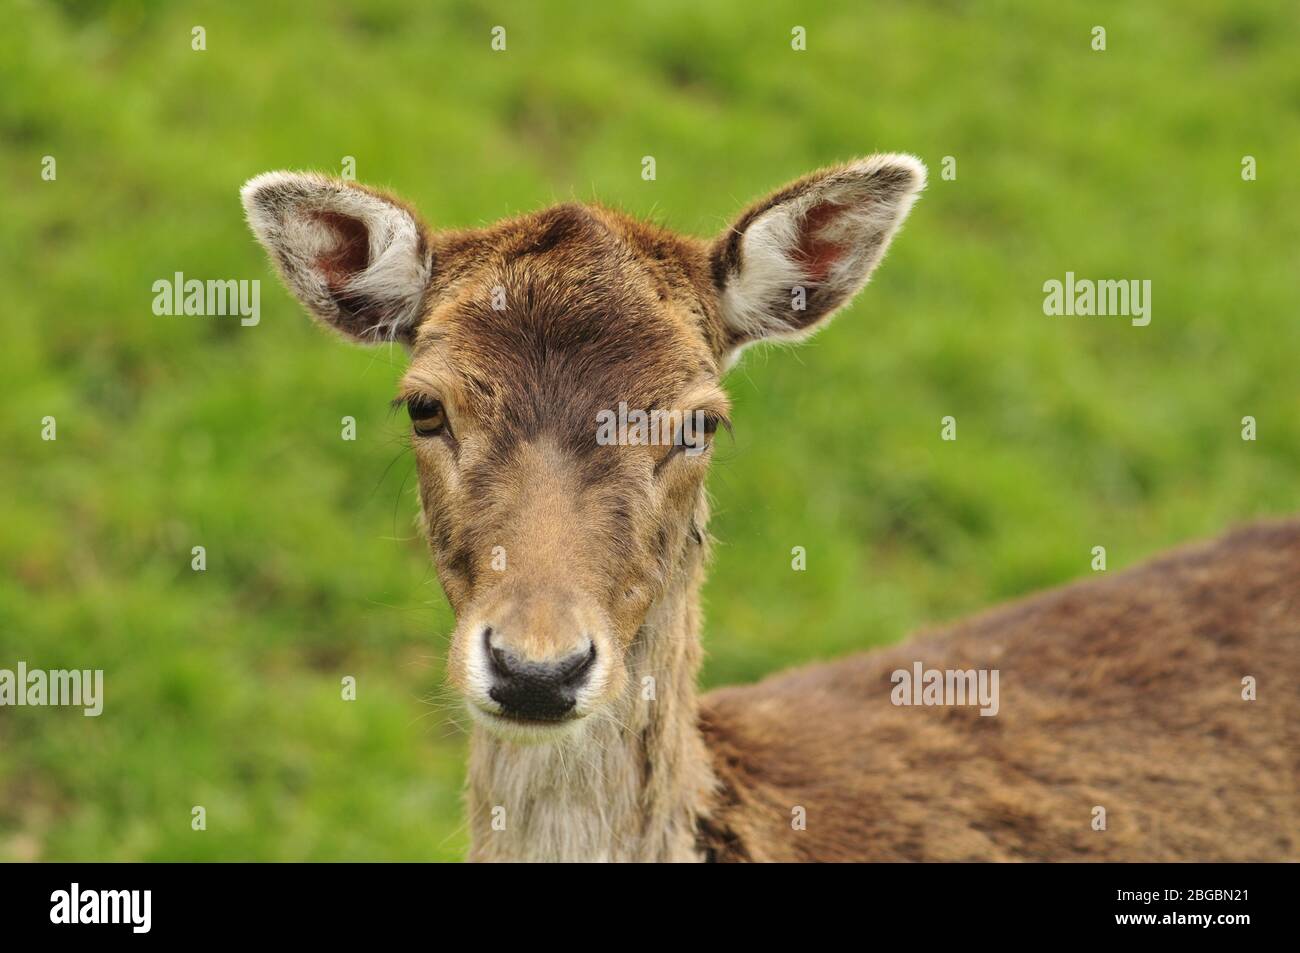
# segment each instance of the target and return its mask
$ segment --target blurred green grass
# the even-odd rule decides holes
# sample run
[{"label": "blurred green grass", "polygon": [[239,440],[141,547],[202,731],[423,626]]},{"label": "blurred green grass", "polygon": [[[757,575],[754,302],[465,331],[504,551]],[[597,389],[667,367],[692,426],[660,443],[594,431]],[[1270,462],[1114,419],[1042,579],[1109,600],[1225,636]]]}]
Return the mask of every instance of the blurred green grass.
[{"label": "blurred green grass", "polygon": [[[931,187],[871,288],[834,326],[801,350],[753,353],[729,379],[738,429],[713,468],[717,557],[707,596],[707,684],[754,679],[783,666],[895,641],[914,628],[1087,573],[1090,547],[1107,545],[1112,570],[1165,546],[1254,517],[1297,510],[1297,289],[1300,24],[1287,4],[1206,2],[1160,5],[890,2],[815,11],[793,2],[574,4],[92,3],[16,3],[0,42],[4,414],[0,419],[0,666],[105,668],[106,712],[0,708],[0,859],[455,859],[464,853],[459,801],[465,739],[440,679],[451,618],[414,530],[411,461],[387,405],[402,355],[352,349],[317,331],[275,280],[241,220],[237,187],[269,168],[335,169],[355,155],[360,180],[400,191],[436,225],[470,226],[567,198],[600,199],[697,235],[718,232],[747,201],[816,166],[876,150],[915,151],[931,166]],[[1152,279],[1153,323],[1044,317],[1041,284],[1070,270],[1082,277]],[[262,278],[262,322],[153,316],[151,283],[178,270],[193,278]],[[939,442],[939,419],[957,417],[959,441]],[[1243,415],[1258,417],[1258,443],[1238,438]],[[344,674],[357,676],[358,701],[338,700]],[[808,572],[790,572],[793,545],[808,548]],[[191,546],[207,547],[208,571],[190,571]],[[190,806],[207,808],[208,830],[190,831]],[[506,26],[508,51],[490,51],[489,30]],[[344,414],[359,421],[355,443],[338,439]],[[789,49],[793,25],[807,27],[808,51]],[[43,416],[58,418],[58,441],[39,439]],[[1090,29],[1107,27],[1108,51],[1091,51]],[[1259,181],[1240,179],[1245,154],[1258,158]],[[41,156],[57,158],[57,181],[40,180]],[[640,179],[641,156],[656,156],[658,180]],[[206,28],[207,51],[190,50],[191,26]],[[957,157],[957,180],[939,178],[944,155]]]}]

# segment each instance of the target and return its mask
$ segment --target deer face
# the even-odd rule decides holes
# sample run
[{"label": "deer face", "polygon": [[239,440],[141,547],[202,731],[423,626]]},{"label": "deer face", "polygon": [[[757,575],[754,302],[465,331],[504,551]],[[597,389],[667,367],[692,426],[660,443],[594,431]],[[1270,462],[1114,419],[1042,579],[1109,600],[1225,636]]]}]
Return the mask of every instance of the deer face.
[{"label": "deer face", "polygon": [[909,157],[879,156],[815,174],[755,205],[713,244],[680,237],[604,209],[566,205],[476,231],[430,233],[406,206],[380,193],[313,175],[270,173],[250,181],[242,193],[249,221],[292,291],[323,322],[360,341],[398,340],[411,352],[396,400],[410,416],[423,524],[439,576],[457,618],[449,661],[450,677],[475,715],[490,731],[519,740],[549,740],[630,690],[629,660],[652,605],[693,568],[703,545],[707,511],[703,485],[715,433],[730,417],[720,375],[742,348],[756,340],[806,335],[860,290],[923,183],[923,169]]},{"label": "deer face", "polygon": [[703,520],[703,485],[711,433],[670,430],[655,441],[620,442],[597,424],[621,407],[678,412],[675,418],[725,420],[728,402],[718,385],[718,363],[686,293],[679,295],[620,238],[614,223],[589,210],[566,206],[491,234],[491,251],[477,253],[467,275],[437,299],[412,339],[412,362],[398,393],[412,419],[423,515],[438,573],[458,618],[450,660],[451,678],[483,721],[511,731],[527,721],[533,733],[580,718],[625,687],[624,657],[652,602],[669,583],[690,538],[692,522]]}]

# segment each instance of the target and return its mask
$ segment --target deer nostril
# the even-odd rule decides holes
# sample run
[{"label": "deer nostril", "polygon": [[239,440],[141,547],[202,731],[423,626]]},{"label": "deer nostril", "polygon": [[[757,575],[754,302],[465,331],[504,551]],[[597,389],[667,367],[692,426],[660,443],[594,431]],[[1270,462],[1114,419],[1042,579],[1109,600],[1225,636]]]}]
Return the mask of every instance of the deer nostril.
[{"label": "deer nostril", "polygon": [[596,660],[596,649],[594,641],[589,640],[589,648],[585,654],[576,654],[561,667],[560,678],[565,684],[572,684],[584,678],[588,673]]},{"label": "deer nostril", "polygon": [[503,679],[509,679],[517,674],[517,667],[511,664],[512,656],[503,649],[492,645],[491,638],[493,631],[491,625],[484,628],[484,645],[495,675]]},{"label": "deer nostril", "polygon": [[495,675],[502,679],[526,678],[567,685],[572,685],[587,675],[596,660],[596,649],[594,641],[588,638],[588,650],[577,652],[558,662],[548,663],[530,662],[519,657],[505,648],[494,646],[491,640],[493,629],[488,625],[483,631],[484,646]]}]

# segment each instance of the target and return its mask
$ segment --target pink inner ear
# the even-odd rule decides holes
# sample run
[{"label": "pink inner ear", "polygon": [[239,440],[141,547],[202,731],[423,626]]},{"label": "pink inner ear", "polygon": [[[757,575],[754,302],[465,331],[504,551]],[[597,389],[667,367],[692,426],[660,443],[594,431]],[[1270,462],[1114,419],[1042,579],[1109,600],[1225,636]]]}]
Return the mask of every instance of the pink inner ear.
[{"label": "pink inner ear", "polygon": [[832,202],[822,202],[812,207],[805,216],[800,231],[800,239],[795,251],[795,256],[803,269],[807,280],[816,283],[825,282],[831,268],[845,253],[847,246],[816,237],[822,228],[844,210],[846,206]]},{"label": "pink inner ear", "polygon": [[337,244],[333,250],[317,257],[316,264],[321,270],[331,291],[338,293],[353,275],[367,267],[369,260],[369,238],[367,228],[360,220],[336,212],[322,211],[315,213],[315,218],[335,233]]}]

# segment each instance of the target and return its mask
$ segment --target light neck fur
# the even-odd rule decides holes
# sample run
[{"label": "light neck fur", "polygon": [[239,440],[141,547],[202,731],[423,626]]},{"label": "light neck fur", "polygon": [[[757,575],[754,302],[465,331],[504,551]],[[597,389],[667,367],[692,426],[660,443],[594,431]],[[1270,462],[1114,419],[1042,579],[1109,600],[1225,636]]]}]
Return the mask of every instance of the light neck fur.
[{"label": "light neck fur", "polygon": [[[672,584],[652,606],[627,655],[628,679],[622,696],[576,725],[573,730],[553,743],[523,744],[501,740],[476,724],[471,737],[468,790],[472,861],[702,861],[696,841],[697,819],[706,811],[714,781],[698,724],[696,682],[700,659],[698,596],[704,555],[696,548],[678,568]],[[653,678],[653,699],[646,699],[646,676]]]}]

